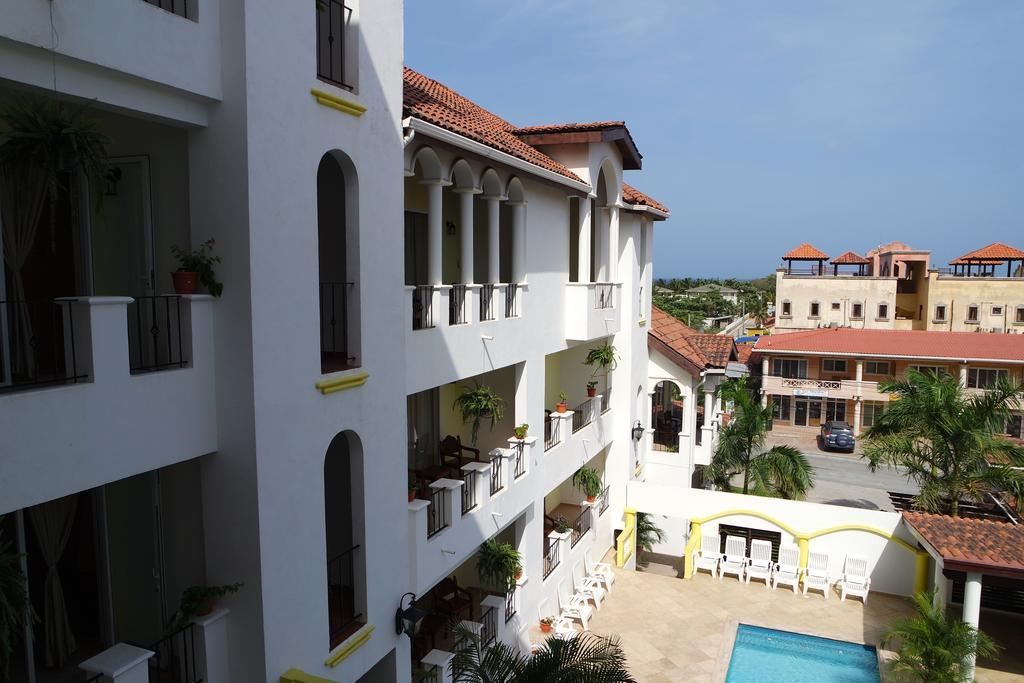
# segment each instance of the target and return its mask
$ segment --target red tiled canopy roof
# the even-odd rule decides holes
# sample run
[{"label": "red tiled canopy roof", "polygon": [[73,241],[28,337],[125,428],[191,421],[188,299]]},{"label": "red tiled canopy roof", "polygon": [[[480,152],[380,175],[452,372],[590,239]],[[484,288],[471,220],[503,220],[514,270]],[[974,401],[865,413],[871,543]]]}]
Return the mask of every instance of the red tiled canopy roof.
[{"label": "red tiled canopy roof", "polygon": [[859,255],[852,251],[847,251],[839,256],[831,260],[831,264],[842,265],[864,265],[872,263],[869,260]]},{"label": "red tiled canopy roof", "polygon": [[828,260],[829,256],[808,243],[804,243],[784,254],[783,260]]},{"label": "red tiled canopy roof", "polygon": [[1024,252],[1019,249],[997,242],[967,253],[955,260],[967,262],[967,260],[976,261],[985,259],[999,261],[1024,259]]},{"label": "red tiled canopy roof", "polygon": [[959,257],[949,262],[949,265],[998,265],[1004,262],[1001,260],[995,259],[969,260],[964,257]]},{"label": "red tiled canopy roof", "polygon": [[686,325],[673,316],[656,306],[652,306],[652,314],[651,327],[648,336],[648,346],[661,352],[696,378],[702,370],[712,367],[724,368],[727,363],[737,357],[733,337],[700,333]]},{"label": "red tiled canopy roof", "polygon": [[665,213],[669,213],[669,209],[656,200],[624,182],[622,191],[623,201],[629,204],[648,206]]},{"label": "red tiled canopy roof", "polygon": [[444,85],[405,66],[403,76],[404,80],[403,97],[403,117],[412,116],[441,127],[575,181],[584,182],[577,175],[561,164],[520,139],[515,133],[518,129],[507,121],[488,111]]},{"label": "red tiled canopy roof", "polygon": [[1024,578],[1024,525],[998,521],[905,511],[902,517],[936,553],[940,555],[946,568],[961,571],[978,571],[987,574],[1013,578]]},{"label": "red tiled canopy roof", "polygon": [[983,360],[1013,363],[1024,363],[1024,335],[996,334],[914,330],[876,330],[841,328],[820,329],[760,337],[755,346],[755,350],[770,354],[775,352],[905,358],[949,359],[956,360]]}]

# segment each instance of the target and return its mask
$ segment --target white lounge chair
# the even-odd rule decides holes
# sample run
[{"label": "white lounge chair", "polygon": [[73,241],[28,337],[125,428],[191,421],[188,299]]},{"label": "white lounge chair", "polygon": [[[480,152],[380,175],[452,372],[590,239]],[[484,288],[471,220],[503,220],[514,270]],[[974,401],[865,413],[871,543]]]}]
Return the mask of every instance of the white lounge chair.
[{"label": "white lounge chair", "polygon": [[808,565],[804,573],[803,580],[803,593],[805,597],[809,589],[820,590],[827,601],[834,580],[829,573],[829,557],[827,553],[815,552],[809,552]]},{"label": "white lounge chair", "polygon": [[582,627],[585,632],[589,630],[589,620],[593,614],[593,609],[589,604],[586,599],[581,596],[570,594],[566,582],[564,578],[558,582],[557,591],[558,603],[561,617],[580,621]]},{"label": "white lounge chair", "polygon": [[749,561],[745,571],[745,580],[748,585],[752,578],[763,580],[766,589],[769,588],[771,576],[774,567],[774,563],[771,558],[772,554],[772,546],[771,542],[764,540],[753,540],[751,544],[751,548]]},{"label": "white lounge chair", "polygon": [[584,573],[584,569],[582,561],[577,561],[572,570],[572,574],[573,586],[576,594],[593,601],[599,611],[602,603],[606,597],[607,591],[601,585],[599,580],[594,577],[589,577]]},{"label": "white lounge chair", "polygon": [[701,544],[700,548],[692,553],[691,560],[695,572],[704,569],[709,570],[713,578],[718,576],[719,563],[722,557],[720,550],[720,537],[715,534],[704,534],[701,538]]},{"label": "white lounge chair", "polygon": [[779,560],[772,573],[772,585],[773,589],[777,588],[780,584],[791,586],[794,593],[797,593],[802,573],[799,563],[800,552],[797,546],[788,545],[780,548],[779,555]]},{"label": "white lounge chair", "polygon": [[743,537],[735,536],[728,536],[726,539],[726,544],[724,556],[719,564],[719,580],[728,574],[737,576],[738,580],[742,581],[745,569],[748,563],[748,559],[746,556],[746,541]]},{"label": "white lounge chair", "polygon": [[552,629],[552,637],[568,640],[576,637],[578,633],[569,619],[557,614],[553,614],[546,598],[538,603],[538,616],[540,620],[547,618],[553,618]]},{"label": "white lounge chair", "polygon": [[587,549],[584,555],[585,566],[587,575],[595,577],[602,581],[606,590],[610,591],[615,582],[615,575],[610,564],[601,562],[595,563],[593,560],[589,549]]},{"label": "white lounge chair", "polygon": [[864,604],[866,604],[870,587],[870,578],[867,574],[867,560],[861,556],[847,555],[845,562],[844,571],[839,583],[841,600],[845,600],[846,595],[858,596],[862,598]]}]

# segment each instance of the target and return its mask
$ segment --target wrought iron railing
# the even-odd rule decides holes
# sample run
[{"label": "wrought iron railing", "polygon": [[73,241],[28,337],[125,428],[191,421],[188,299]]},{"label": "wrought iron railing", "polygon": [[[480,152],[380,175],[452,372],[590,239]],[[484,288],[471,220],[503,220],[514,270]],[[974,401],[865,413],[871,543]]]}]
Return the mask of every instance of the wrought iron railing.
[{"label": "wrought iron railing", "polygon": [[514,471],[513,473],[514,479],[518,479],[523,476],[526,472],[525,445],[523,442],[518,442],[514,447]]},{"label": "wrought iron railing", "polygon": [[434,488],[431,493],[429,504],[427,510],[427,530],[428,538],[432,537],[449,526],[449,521],[445,503],[446,488]]},{"label": "wrought iron railing", "polygon": [[502,462],[502,457],[499,453],[491,457],[490,488],[490,492],[492,496],[501,491],[504,487]]},{"label": "wrought iron railing", "polygon": [[0,392],[40,386],[78,382],[88,377],[80,361],[75,336],[74,303],[66,301],[10,301],[0,301]]},{"label": "wrought iron railing", "polygon": [[608,309],[614,307],[614,285],[610,283],[597,283],[595,286],[595,309]]},{"label": "wrought iron railing", "polygon": [[604,514],[604,512],[608,509],[609,505],[610,491],[610,484],[602,490],[598,507],[598,512],[599,516]]},{"label": "wrought iron railing", "polygon": [[462,503],[462,514],[465,515],[477,507],[476,483],[477,471],[473,470],[463,471],[463,483],[461,495]]},{"label": "wrought iron railing", "polygon": [[346,37],[351,17],[351,9],[347,7],[339,0],[316,0],[316,28],[317,74],[318,78],[345,88],[350,88],[348,69],[346,67]]},{"label": "wrought iron railing", "polygon": [[455,325],[467,323],[465,302],[467,289],[466,285],[452,285],[449,294],[449,325]]},{"label": "wrought iron railing", "polygon": [[505,288],[505,317],[508,318],[519,317],[518,289],[518,283],[508,283]]},{"label": "wrought iron railing", "polygon": [[329,622],[331,646],[336,647],[344,638],[346,631],[363,616],[357,612],[355,602],[356,591],[355,562],[356,553],[360,548],[359,544],[327,560],[328,600]]},{"label": "wrought iron railing", "polygon": [[495,608],[491,605],[483,613],[481,617],[481,625],[480,636],[482,648],[487,648],[495,642],[497,633],[497,617]]},{"label": "wrought iron railing", "polygon": [[545,538],[545,552],[543,560],[543,578],[547,578],[551,573],[560,564],[560,547],[561,543],[559,539]]},{"label": "wrought iron railing", "polygon": [[182,298],[177,295],[159,295],[155,296],[139,296],[127,306],[130,373],[135,374],[185,367],[188,363],[182,340]]},{"label": "wrought iron railing", "polygon": [[154,655],[148,661],[150,683],[202,683],[204,679],[197,663],[195,623],[190,623],[144,649],[154,651]]},{"label": "wrought iron railing", "polygon": [[415,287],[412,293],[412,324],[414,330],[427,329],[435,327],[433,311],[433,299],[434,287],[429,285],[421,285]]},{"label": "wrought iron railing", "polygon": [[355,360],[349,341],[349,302],[351,290],[355,283],[351,282],[321,282],[319,286],[320,308],[320,341],[322,368],[324,372],[337,371],[351,366]]},{"label": "wrought iron railing", "polygon": [[186,18],[190,18],[189,13],[189,5],[188,0],[144,0],[149,4],[153,5],[178,16]]},{"label": "wrought iron railing", "polygon": [[545,451],[548,450],[559,443],[560,437],[559,433],[561,420],[552,418],[551,415],[546,415],[544,425],[544,435],[545,441],[544,443]]},{"label": "wrought iron railing", "polygon": [[584,508],[571,525],[571,547],[574,547],[579,541],[591,528],[591,517],[589,508]]},{"label": "wrought iron railing", "polygon": [[572,419],[572,430],[574,434],[593,421],[595,416],[595,404],[596,402],[594,398],[588,398],[582,403],[574,408]]},{"label": "wrought iron railing", "polygon": [[493,304],[495,284],[482,284],[480,288],[480,321],[489,321],[495,319]]},{"label": "wrought iron railing", "polygon": [[518,586],[514,585],[507,590],[505,597],[505,623],[507,623],[516,615],[516,594]]}]

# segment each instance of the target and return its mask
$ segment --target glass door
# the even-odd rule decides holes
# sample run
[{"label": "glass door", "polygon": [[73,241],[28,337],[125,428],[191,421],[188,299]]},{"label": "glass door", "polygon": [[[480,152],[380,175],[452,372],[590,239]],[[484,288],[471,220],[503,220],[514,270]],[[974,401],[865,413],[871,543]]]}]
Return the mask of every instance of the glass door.
[{"label": "glass door", "polygon": [[807,426],[808,422],[808,400],[798,399],[795,401],[794,412],[794,424],[797,426]]}]

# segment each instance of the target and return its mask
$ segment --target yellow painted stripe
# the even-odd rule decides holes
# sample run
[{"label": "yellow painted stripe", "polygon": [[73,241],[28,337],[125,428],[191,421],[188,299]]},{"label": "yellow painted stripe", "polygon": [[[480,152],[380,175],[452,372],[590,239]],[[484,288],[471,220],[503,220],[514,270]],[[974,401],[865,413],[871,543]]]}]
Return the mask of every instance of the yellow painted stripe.
[{"label": "yellow painted stripe", "polygon": [[320,104],[350,115],[358,117],[367,111],[366,107],[356,102],[350,101],[318,89],[314,88],[309,91],[319,104]]},{"label": "yellow painted stripe", "polygon": [[280,683],[334,683],[333,681],[307,673],[296,668],[291,668],[279,677]]},{"label": "yellow painted stripe", "polygon": [[636,510],[632,508],[625,508],[625,514],[626,520],[624,530],[619,534],[616,544],[616,565],[622,568],[635,551]]},{"label": "yellow painted stripe", "polygon": [[368,624],[359,630],[347,640],[343,644],[339,649],[334,652],[325,660],[325,664],[330,667],[334,667],[350,655],[369,640],[375,627],[371,624]]},{"label": "yellow painted stripe", "polygon": [[317,381],[314,386],[325,395],[348,389],[355,388],[364,385],[370,374],[366,371],[353,374]]}]

